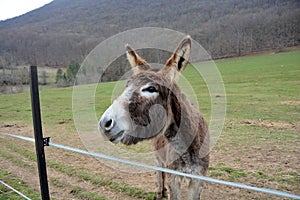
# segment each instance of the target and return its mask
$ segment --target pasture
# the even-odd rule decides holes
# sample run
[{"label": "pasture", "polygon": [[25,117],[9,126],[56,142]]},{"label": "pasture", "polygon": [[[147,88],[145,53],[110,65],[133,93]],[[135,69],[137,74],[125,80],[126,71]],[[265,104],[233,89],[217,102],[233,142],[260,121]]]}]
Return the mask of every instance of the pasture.
[{"label": "pasture", "polygon": [[[288,52],[278,53],[267,53],[257,55],[217,60],[216,64],[222,76],[225,85],[227,101],[227,113],[224,128],[216,144],[212,150],[209,176],[214,178],[241,183],[258,187],[266,187],[300,195],[300,49]],[[155,172],[140,174],[129,174],[117,171],[106,166],[94,158],[60,150],[50,147],[46,147],[46,157],[51,196],[54,199],[154,199]],[[0,178],[33,199],[38,198],[38,177],[33,143],[7,137],[0,135]],[[72,87],[67,88],[43,88],[40,93],[44,136],[50,136],[52,142],[84,149],[74,125],[72,113]],[[22,94],[0,95],[0,132],[6,132],[33,137],[30,101],[30,95],[28,91]],[[279,197],[208,183],[203,193],[203,199],[282,199]],[[192,69],[187,67],[184,75],[194,87],[200,101],[199,107],[207,120],[210,116],[210,99],[208,91],[203,81],[195,77]],[[103,83],[97,88],[96,101],[96,109],[98,118],[111,102],[111,94],[116,82]],[[0,185],[0,199],[18,199],[14,194]],[[150,144],[146,142],[131,149],[146,151],[151,149]]]}]

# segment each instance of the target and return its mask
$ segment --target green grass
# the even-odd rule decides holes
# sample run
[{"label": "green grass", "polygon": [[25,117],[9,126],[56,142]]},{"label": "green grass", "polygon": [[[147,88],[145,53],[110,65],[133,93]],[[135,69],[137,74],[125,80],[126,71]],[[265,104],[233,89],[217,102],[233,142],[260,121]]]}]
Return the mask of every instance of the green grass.
[{"label": "green grass", "polygon": [[85,191],[84,189],[78,186],[74,186],[72,190],[71,191],[72,194],[77,197],[81,199],[96,200],[108,200],[107,198],[100,196],[94,193]]},{"label": "green grass", "polygon": [[49,179],[50,183],[51,183],[55,186],[61,188],[63,188],[68,184],[64,181],[60,180],[56,178],[50,177]]},{"label": "green grass", "polygon": [[21,160],[16,158],[11,154],[5,151],[0,150],[0,155],[1,157],[11,161],[12,162],[16,164],[21,167],[30,167],[30,165]]},{"label": "green grass", "polygon": [[211,177],[214,177],[227,176],[230,181],[233,181],[238,178],[245,177],[247,176],[245,172],[241,170],[235,169],[230,167],[226,167],[222,166],[223,167],[218,166],[220,167],[209,167],[210,173],[211,173]]},{"label": "green grass", "polygon": [[[217,60],[216,64],[222,75],[225,85],[227,97],[227,117],[241,119],[256,119],[260,118],[278,121],[298,121],[299,107],[293,106],[283,105],[279,102],[288,100],[293,101],[300,101],[299,93],[300,67],[300,50],[296,51],[274,54],[266,54],[254,56]],[[72,87],[68,88],[61,88],[43,89],[40,94],[41,100],[43,123],[47,125],[57,125],[60,121],[72,119]],[[25,123],[31,123],[31,118],[30,97],[29,92],[20,94],[0,95],[0,108],[1,112],[0,121],[19,121]],[[193,78],[194,69],[187,67],[186,71],[184,74],[189,80],[201,101],[200,108],[205,115],[209,114],[210,102],[209,94],[203,80]],[[95,99],[97,103],[95,108],[98,116],[103,112],[111,102],[111,93],[115,85],[114,82],[100,84],[97,88]]]},{"label": "green grass", "polygon": [[227,94],[227,106],[228,110],[227,115],[228,118],[246,119],[264,119],[274,121],[281,121],[292,122],[299,121],[299,114],[300,108],[296,106],[283,105],[279,102],[290,100],[291,101],[300,101],[299,89],[300,79],[300,50],[296,51],[277,54],[265,54],[261,55],[237,58],[222,60],[216,62],[224,80]]}]

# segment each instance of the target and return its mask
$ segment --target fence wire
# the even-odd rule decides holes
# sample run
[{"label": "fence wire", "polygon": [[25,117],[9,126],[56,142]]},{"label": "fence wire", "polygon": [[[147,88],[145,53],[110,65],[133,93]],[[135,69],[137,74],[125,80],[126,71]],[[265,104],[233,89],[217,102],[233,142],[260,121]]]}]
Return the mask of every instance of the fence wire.
[{"label": "fence wire", "polygon": [[25,199],[28,200],[32,200],[29,198],[25,195],[11,186],[4,182],[5,181],[0,180],[1,185],[2,184],[16,193],[21,196]]},{"label": "fence wire", "polygon": [[[288,193],[276,190],[265,188],[261,188],[247,185],[238,183],[219,180],[208,177],[191,174],[189,174],[165,168],[157,167],[127,160],[125,160],[103,154],[88,151],[80,149],[49,142],[49,146],[50,146],[78,153],[95,157],[108,160],[117,162],[129,165],[131,165],[148,169],[155,171],[158,171],[177,175],[181,176],[200,180],[213,183],[229,186],[243,189],[255,191],[278,196],[300,200],[300,196],[298,195]],[[0,132],[0,134],[13,137],[32,142],[34,142],[34,139],[28,137],[16,135],[8,133],[4,133]]]}]

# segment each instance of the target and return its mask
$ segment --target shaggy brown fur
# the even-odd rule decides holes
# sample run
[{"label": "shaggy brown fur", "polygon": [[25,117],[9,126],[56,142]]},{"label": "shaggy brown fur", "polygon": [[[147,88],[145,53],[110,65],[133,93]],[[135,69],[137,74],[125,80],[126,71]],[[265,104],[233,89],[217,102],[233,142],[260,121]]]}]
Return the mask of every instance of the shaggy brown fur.
[{"label": "shaggy brown fur", "polygon": [[[108,138],[112,141],[119,137],[121,142],[127,145],[135,144],[141,140],[153,138],[153,143],[155,150],[156,161],[158,166],[193,174],[201,175],[205,175],[207,171],[209,163],[209,134],[208,127],[201,113],[194,107],[176,84],[175,79],[184,69],[187,65],[191,46],[191,40],[188,35],[180,44],[166,64],[164,68],[157,72],[152,71],[148,69],[149,64],[142,60],[130,46],[126,46],[128,59],[134,70],[134,75],[128,79],[126,94],[122,94],[118,102],[121,102],[123,108],[127,116],[132,122],[130,130],[125,131],[117,125],[118,121],[111,117],[113,108],[109,108],[108,114],[104,113],[100,121],[100,128]],[[157,172],[157,193],[156,198],[160,199],[168,195],[168,199],[200,199],[200,195],[202,188],[202,184],[199,180],[193,179],[185,179],[175,175]],[[187,182],[187,195],[182,195],[182,182]],[[149,96],[141,94],[143,90],[149,90]]]},{"label": "shaggy brown fur", "polygon": [[[209,164],[209,140],[208,127],[199,111],[189,102],[184,94],[180,92],[178,86],[174,83],[174,88],[168,100],[170,102],[168,112],[171,116],[171,122],[168,128],[163,134],[158,137],[154,138],[153,142],[156,152],[156,157],[158,166],[193,174],[205,175]],[[158,172],[157,177],[157,200],[165,196],[165,191],[164,186],[166,186],[169,194],[169,199],[182,199],[183,197],[180,193],[180,186],[182,179],[174,175]],[[200,199],[201,187],[199,180],[189,180],[188,186],[189,188],[187,199]]]}]

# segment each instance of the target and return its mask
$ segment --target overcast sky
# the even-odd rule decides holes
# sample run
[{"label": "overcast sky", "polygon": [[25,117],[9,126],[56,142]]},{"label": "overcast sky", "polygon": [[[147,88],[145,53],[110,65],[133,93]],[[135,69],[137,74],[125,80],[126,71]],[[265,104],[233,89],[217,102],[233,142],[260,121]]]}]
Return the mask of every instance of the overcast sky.
[{"label": "overcast sky", "polygon": [[4,20],[18,16],[26,13],[30,11],[40,7],[52,1],[53,0],[0,0],[0,20]]}]

